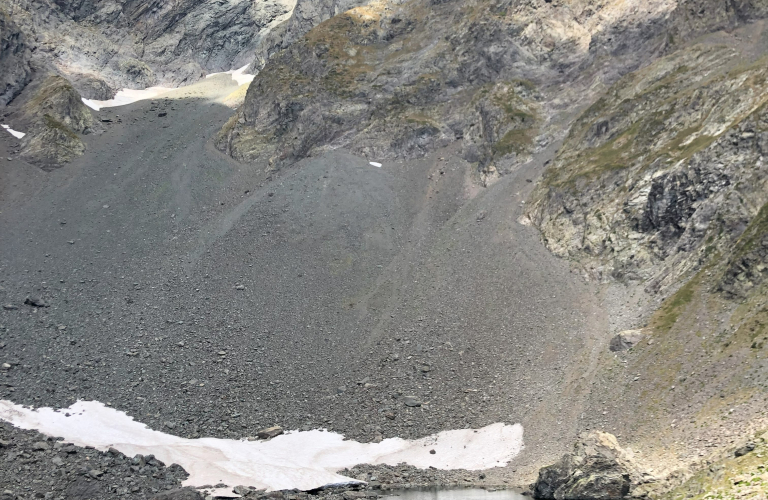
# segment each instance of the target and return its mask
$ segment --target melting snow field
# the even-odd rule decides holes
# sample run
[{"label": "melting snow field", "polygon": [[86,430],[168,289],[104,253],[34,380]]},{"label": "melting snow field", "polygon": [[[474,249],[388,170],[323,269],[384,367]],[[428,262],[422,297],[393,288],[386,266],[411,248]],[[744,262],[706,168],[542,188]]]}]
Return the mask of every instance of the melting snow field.
[{"label": "melting snow field", "polygon": [[118,91],[114,98],[110,100],[94,100],[82,98],[83,103],[89,107],[97,111],[103,108],[121,106],[133,103],[142,100],[151,99],[175,89],[172,88],[160,87],[151,87],[142,90],[126,89]]},{"label": "melting snow field", "polygon": [[[142,90],[124,89],[118,91],[114,98],[110,100],[95,100],[82,98],[83,103],[89,107],[97,111],[103,108],[127,105],[142,100],[152,99],[162,94],[177,89],[164,87],[151,87]],[[248,64],[236,70],[232,70],[221,73],[214,73],[206,75],[206,78],[223,74],[229,74],[238,85],[249,83],[255,78],[255,75],[244,73],[248,66]]]},{"label": "melting snow field", "polygon": [[271,490],[292,489],[308,490],[334,484],[345,484],[359,482],[335,472],[359,464],[384,464],[395,465],[403,462],[421,468],[480,470],[505,465],[523,449],[523,429],[520,424],[508,425],[498,423],[476,430],[469,429],[448,431],[413,441],[396,438],[386,439],[379,443],[361,443],[344,439],[342,435],[322,430],[290,432],[267,441],[246,441],[210,438],[187,439],[152,430],[124,413],[94,401],[79,401],[67,409],[57,410],[49,408],[31,409],[0,399],[0,418],[22,429],[35,430],[52,437],[60,437],[79,446],[92,446],[102,451],[112,447],[128,456],[151,454],[168,465],[176,462],[190,474],[184,486],[198,486],[223,483],[231,487],[242,485]]},{"label": "melting snow field", "polygon": [[20,139],[24,137],[26,134],[22,132],[19,132],[10,128],[11,127],[3,123],[2,127],[15,137]]}]

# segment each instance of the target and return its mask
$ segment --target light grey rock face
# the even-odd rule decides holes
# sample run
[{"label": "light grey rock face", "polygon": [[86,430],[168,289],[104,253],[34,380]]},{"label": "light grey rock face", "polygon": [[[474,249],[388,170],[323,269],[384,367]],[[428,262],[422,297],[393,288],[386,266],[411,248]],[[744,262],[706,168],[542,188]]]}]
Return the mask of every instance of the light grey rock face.
[{"label": "light grey rock face", "polygon": [[[406,3],[374,1],[324,21],[286,49],[272,57],[252,85],[239,115],[227,124],[217,142],[221,149],[246,162],[263,155],[277,167],[326,149],[345,147],[365,156],[380,158],[413,157],[460,140],[462,156],[488,175],[513,169],[551,139],[542,136],[555,106],[570,107],[594,93],[588,81],[597,75],[610,79],[637,66],[664,46],[663,23],[675,5],[666,1],[653,1],[641,13],[615,4],[574,1],[567,4],[507,1],[435,2],[424,0]],[[317,14],[317,4],[298,5],[292,19],[284,25],[304,29],[341,4],[319,4],[328,9]],[[611,58],[612,64],[600,64],[596,70],[589,64],[601,54]],[[604,37],[603,32],[622,32],[624,37]]]},{"label": "light grey rock face", "polygon": [[254,72],[262,69],[270,57],[293,43],[322,22],[355,7],[369,3],[369,0],[298,0],[291,15],[288,19],[266,35],[259,45],[256,51],[256,58],[252,68]]},{"label": "light grey rock face", "polygon": [[[764,96],[767,92],[765,66],[745,58],[741,49],[701,44],[676,52],[621,80],[576,121],[563,147],[532,196],[528,217],[541,230],[546,244],[555,254],[579,260],[597,278],[646,281],[650,291],[666,290],[699,269],[715,255],[729,256],[735,242],[768,200],[768,171],[764,159],[766,145]],[[723,287],[731,287],[735,278],[725,279]],[[734,261],[734,271],[741,265]]]},{"label": "light grey rock face", "polygon": [[1,0],[0,7],[12,12],[22,36],[35,41],[32,48],[41,60],[50,64],[61,74],[73,81],[84,94],[96,96],[110,93],[100,84],[93,86],[95,79],[105,83],[113,90],[124,87],[139,88],[154,85],[176,86],[195,81],[208,72],[224,71],[250,63],[260,40],[266,32],[287,18],[292,8],[291,1],[273,0],[262,2],[236,0],[224,2],[213,0],[189,0],[171,2],[66,0],[34,2],[27,0]]},{"label": "light grey rock face", "polygon": [[5,105],[17,96],[32,77],[32,69],[30,64],[31,52],[25,36],[6,10],[0,5],[0,105]]}]

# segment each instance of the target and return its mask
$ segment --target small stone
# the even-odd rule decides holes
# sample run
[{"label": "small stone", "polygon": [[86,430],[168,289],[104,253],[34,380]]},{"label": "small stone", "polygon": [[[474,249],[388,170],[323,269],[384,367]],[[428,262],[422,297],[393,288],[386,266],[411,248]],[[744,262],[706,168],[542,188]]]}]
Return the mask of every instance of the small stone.
[{"label": "small stone", "polygon": [[756,446],[754,442],[747,442],[746,444],[736,449],[734,453],[735,457],[740,457],[745,455],[749,453],[754,450]]},{"label": "small stone", "polygon": [[412,407],[419,407],[423,404],[422,403],[416,396],[404,396],[403,398],[403,402],[405,406]]},{"label": "small stone", "polygon": [[25,298],[24,304],[39,308],[48,307],[48,304],[42,300],[39,296],[34,295],[30,295]]},{"label": "small stone", "polygon": [[0,365],[1,368],[6,370],[11,368],[11,365],[7,363],[2,363],[4,364]]},{"label": "small stone", "polygon": [[91,470],[87,473],[93,478],[96,479],[102,476],[104,472],[97,470],[93,469],[95,470]]},{"label": "small stone", "polygon": [[52,463],[57,466],[59,467],[63,465],[64,463],[63,459],[59,457],[55,457],[52,459]]},{"label": "small stone", "polygon": [[436,450],[432,449],[428,452],[433,455],[436,454]]},{"label": "small stone", "polygon": [[257,435],[259,439],[270,439],[279,435],[283,434],[283,429],[277,425],[272,427],[266,428],[262,430],[258,431]]},{"label": "small stone", "polygon": [[17,310],[18,308],[19,307],[13,304],[5,304],[4,306],[3,304],[3,309],[8,310]]},{"label": "small stone", "polygon": [[163,425],[169,429],[173,429],[177,426],[172,422],[168,421]]},{"label": "small stone", "polygon": [[167,116],[167,112],[160,112],[159,114],[158,112],[158,117],[163,117]]},{"label": "small stone", "polygon": [[245,290],[245,286],[241,284],[239,284],[235,286],[235,289],[238,290]]},{"label": "small stone", "polygon": [[45,451],[49,449],[49,447],[47,443],[43,441],[38,441],[33,444],[33,449],[39,451]]}]

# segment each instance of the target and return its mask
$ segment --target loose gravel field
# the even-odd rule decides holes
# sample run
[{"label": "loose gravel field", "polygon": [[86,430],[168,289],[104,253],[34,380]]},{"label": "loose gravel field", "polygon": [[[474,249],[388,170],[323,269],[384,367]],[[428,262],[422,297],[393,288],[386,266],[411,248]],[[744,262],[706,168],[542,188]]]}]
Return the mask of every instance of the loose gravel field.
[{"label": "loose gravel field", "polygon": [[365,442],[395,436],[414,438],[449,429],[484,426],[494,422],[523,423],[527,448],[514,463],[496,474],[513,482],[567,449],[576,433],[595,358],[593,346],[604,341],[606,318],[594,289],[544,248],[536,231],[519,223],[523,202],[546,157],[542,157],[487,188],[475,187],[470,167],[448,149],[419,160],[371,166],[368,159],[335,150],[274,173],[262,164],[240,165],[212,148],[211,138],[233,112],[218,102],[237,87],[225,74],[150,101],[95,112],[108,130],[99,136],[86,136],[86,156],[48,174],[15,158],[16,138],[0,133],[0,309],[0,398],[27,405],[65,407],[79,399],[102,401],[158,430],[186,437],[246,437],[271,424],[291,429],[328,428]]}]

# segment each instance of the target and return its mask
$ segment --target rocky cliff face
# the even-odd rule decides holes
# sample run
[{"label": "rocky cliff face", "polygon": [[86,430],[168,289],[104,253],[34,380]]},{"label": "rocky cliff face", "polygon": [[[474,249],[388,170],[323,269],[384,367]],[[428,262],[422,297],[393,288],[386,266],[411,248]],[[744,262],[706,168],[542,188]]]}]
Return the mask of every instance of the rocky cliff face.
[{"label": "rocky cliff face", "polygon": [[268,59],[300,38],[313,28],[322,22],[355,7],[366,4],[368,0],[297,0],[290,18],[277,26],[262,38],[256,51],[256,57],[251,68],[253,72],[260,71],[266,64]]},{"label": "rocky cliff face", "polygon": [[[154,85],[176,86],[195,81],[208,72],[223,71],[250,63],[253,59],[255,50],[264,34],[289,16],[293,6],[291,1],[252,2],[247,0],[228,2],[189,0],[168,3],[138,1],[116,2],[71,1],[67,0],[36,2],[24,0],[2,0],[0,7],[11,16],[23,36],[34,41],[30,48],[42,62],[52,65],[58,72],[74,82],[87,97],[102,97],[104,85],[113,89],[124,88],[142,88]],[[20,83],[24,79],[13,78]]]},{"label": "rocky cliff face", "polygon": [[529,215],[554,253],[578,259],[597,277],[647,281],[654,290],[673,285],[717,254],[724,255],[766,202],[765,127],[766,74],[763,60],[746,62],[737,48],[703,43],[672,54],[621,80],[575,122],[566,142],[534,194]]},{"label": "rocky cliff face", "polygon": [[[552,107],[573,106],[588,94],[595,71],[591,61],[609,57],[615,64],[596,71],[607,79],[643,62],[636,49],[641,46],[649,55],[666,43],[658,30],[675,5],[662,1],[650,2],[643,11],[607,2],[515,2],[511,1],[435,2],[424,0],[397,2],[380,0],[351,10],[324,22],[288,48],[273,57],[252,85],[241,110],[222,131],[217,145],[244,162],[263,156],[280,166],[325,149],[345,147],[372,158],[412,157],[459,140],[462,144],[462,155],[486,173],[511,169],[549,141],[548,127],[558,113]],[[626,35],[621,40],[609,34],[615,29]],[[571,93],[572,102],[564,102],[562,92]],[[569,82],[569,90],[563,90],[562,83]]]},{"label": "rocky cliff face", "polygon": [[9,14],[0,7],[0,105],[5,105],[17,96],[32,78],[32,69],[30,63],[31,51],[26,38]]}]

